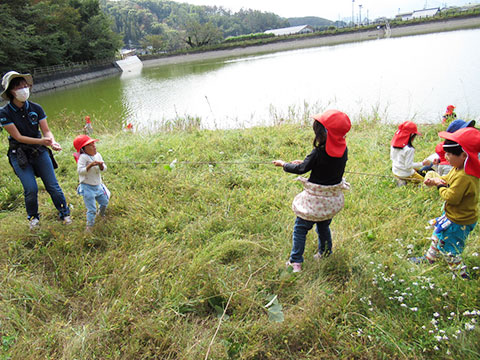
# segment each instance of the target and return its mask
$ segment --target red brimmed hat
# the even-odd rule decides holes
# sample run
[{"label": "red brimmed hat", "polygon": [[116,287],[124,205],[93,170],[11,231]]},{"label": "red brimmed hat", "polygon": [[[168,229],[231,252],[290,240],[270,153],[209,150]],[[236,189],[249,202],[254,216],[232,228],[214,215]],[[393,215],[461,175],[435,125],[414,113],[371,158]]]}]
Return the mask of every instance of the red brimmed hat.
[{"label": "red brimmed hat", "polygon": [[480,151],[480,131],[476,129],[471,127],[467,127],[456,131],[454,133],[450,133],[445,131],[439,133],[438,135],[442,138],[453,141],[459,144],[467,154],[467,158],[464,169],[467,174],[480,178],[480,161],[478,156]]},{"label": "red brimmed hat", "polygon": [[345,139],[346,135],[351,128],[351,123],[349,117],[343,112],[336,110],[329,110],[321,114],[313,115],[313,119],[314,119],[322,124],[327,129],[327,138],[325,147],[326,151],[329,156],[338,158],[343,156],[346,148],[346,141]]},{"label": "red brimmed hat", "polygon": [[91,143],[99,141],[98,139],[93,139],[91,138],[87,135],[79,135],[74,139],[73,144],[75,148],[78,152],[85,146]]},{"label": "red brimmed hat", "polygon": [[453,112],[455,108],[455,106],[451,105],[449,105],[447,106],[446,115],[451,115]]},{"label": "red brimmed hat", "polygon": [[408,144],[410,137],[412,134],[416,134],[421,135],[418,131],[416,124],[411,121],[406,121],[399,125],[399,126],[393,137],[391,142],[391,146],[403,148],[404,147]]}]

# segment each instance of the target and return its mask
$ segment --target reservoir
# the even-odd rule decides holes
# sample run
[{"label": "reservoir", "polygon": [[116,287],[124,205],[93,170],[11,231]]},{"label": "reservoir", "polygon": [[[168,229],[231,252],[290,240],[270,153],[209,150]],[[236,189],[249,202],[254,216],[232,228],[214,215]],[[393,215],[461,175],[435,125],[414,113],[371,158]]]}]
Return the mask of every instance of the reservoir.
[{"label": "reservoir", "polygon": [[165,124],[194,119],[207,129],[223,129],[270,125],[291,121],[299,121],[315,113],[334,108],[346,112],[354,122],[362,118],[377,116],[382,122],[395,123],[412,120],[418,123],[439,123],[447,105],[454,104],[458,118],[479,120],[480,110],[480,29],[473,29],[387,39],[381,39],[330,46],[286,51],[235,58],[203,61],[183,64],[136,68],[117,76],[33,95],[31,100],[39,103],[45,108],[51,128],[55,128],[55,118],[63,116],[80,121],[88,114],[95,123],[107,128],[131,125],[137,131],[160,131]]}]

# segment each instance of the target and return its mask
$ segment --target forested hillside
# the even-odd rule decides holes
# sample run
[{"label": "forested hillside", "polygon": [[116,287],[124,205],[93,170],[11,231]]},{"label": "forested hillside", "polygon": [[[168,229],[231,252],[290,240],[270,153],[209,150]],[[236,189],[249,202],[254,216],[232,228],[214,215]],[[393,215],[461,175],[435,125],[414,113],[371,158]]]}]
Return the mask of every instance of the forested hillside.
[{"label": "forested hillside", "polygon": [[0,73],[14,69],[21,71],[32,71],[37,67],[113,58],[121,47],[138,48],[147,48],[154,53],[179,50],[217,43],[228,37],[260,32],[269,29],[289,26],[288,21],[272,13],[267,13],[248,9],[234,13],[222,7],[197,6],[179,2],[159,0],[122,0],[118,1],[102,0],[0,0],[0,21],[2,28],[0,35]]},{"label": "forested hillside", "polygon": [[312,16],[308,16],[306,17],[300,17],[288,18],[288,21],[291,27],[292,26],[309,25],[316,28],[327,28],[328,26],[335,25],[333,21],[326,19],[318,17]]},{"label": "forested hillside", "polygon": [[36,67],[99,59],[112,58],[122,45],[121,37],[113,32],[108,16],[103,12],[98,0],[0,0],[0,21],[2,29],[0,33],[0,73],[14,69],[18,71],[31,71]]},{"label": "forested hillside", "polygon": [[147,46],[153,47],[155,51],[161,50],[166,51],[176,50],[186,47],[193,47],[217,43],[227,37],[262,32],[268,29],[285,27],[289,25],[288,21],[272,13],[267,13],[249,9],[234,13],[222,7],[212,6],[199,6],[171,1],[157,0],[133,0],[110,1],[102,0],[102,4],[105,8],[107,14],[113,18],[115,32],[122,33],[124,42],[128,47]]}]

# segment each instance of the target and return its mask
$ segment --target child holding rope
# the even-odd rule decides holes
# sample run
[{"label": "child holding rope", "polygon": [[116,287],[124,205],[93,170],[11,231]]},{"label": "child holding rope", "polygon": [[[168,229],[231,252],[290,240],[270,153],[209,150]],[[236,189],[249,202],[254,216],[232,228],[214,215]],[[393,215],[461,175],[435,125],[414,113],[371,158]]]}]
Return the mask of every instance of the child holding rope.
[{"label": "child holding rope", "polygon": [[422,135],[418,132],[416,124],[410,121],[405,121],[404,123],[400,124],[391,141],[390,157],[392,162],[392,171],[396,179],[398,186],[402,186],[409,182],[416,182],[418,183],[423,182],[423,177],[414,170],[422,168],[422,162],[414,162],[415,149],[413,146],[413,141],[417,135]]},{"label": "child holding rope", "polygon": [[100,153],[97,152],[95,144],[99,139],[91,139],[88,135],[79,135],[74,139],[73,144],[79,154],[78,158],[77,169],[79,176],[79,182],[78,193],[83,196],[84,202],[87,209],[86,218],[87,216],[86,227],[86,231],[90,232],[94,225],[97,212],[96,201],[100,205],[98,214],[104,218],[109,201],[110,193],[102,181],[101,172],[105,171],[107,168]]},{"label": "child holding rope", "polygon": [[478,219],[477,207],[479,191],[480,165],[478,154],[480,150],[480,131],[474,128],[467,127],[452,133],[440,131],[439,136],[446,139],[443,146],[446,158],[453,168],[446,176],[426,179],[424,183],[428,186],[437,186],[441,198],[445,200],[444,214],[432,221],[434,228],[431,245],[424,257],[409,258],[411,262],[418,263],[428,262],[433,264],[441,254],[445,257],[452,271],[464,279],[470,279],[466,267],[463,263],[461,255],[465,245],[465,241],[469,234],[474,228]]},{"label": "child holding rope", "polygon": [[335,110],[329,110],[322,114],[314,116],[313,128],[315,135],[313,143],[314,149],[303,161],[297,160],[288,163],[282,160],[274,160],[273,164],[282,168],[288,173],[303,174],[311,171],[309,179],[302,177],[296,178],[304,184],[304,191],[297,195],[293,201],[292,208],[297,217],[295,222],[292,240],[293,244],[289,260],[286,265],[293,268],[293,272],[301,272],[307,233],[316,223],[316,229],[318,236],[318,251],[313,257],[318,260],[331,254],[332,250],[332,240],[329,226],[333,218],[344,206],[343,190],[348,190],[349,184],[343,179],[348,153],[345,137],[351,126],[350,120],[345,113]]}]

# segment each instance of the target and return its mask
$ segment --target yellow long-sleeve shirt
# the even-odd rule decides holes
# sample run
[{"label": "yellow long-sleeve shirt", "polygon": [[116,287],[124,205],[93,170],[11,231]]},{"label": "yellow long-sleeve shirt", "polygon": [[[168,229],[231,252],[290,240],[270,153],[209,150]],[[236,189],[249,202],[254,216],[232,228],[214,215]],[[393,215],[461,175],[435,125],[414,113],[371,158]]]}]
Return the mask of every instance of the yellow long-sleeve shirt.
[{"label": "yellow long-sleeve shirt", "polygon": [[466,174],[464,170],[462,169],[453,168],[447,175],[440,177],[447,182],[447,187],[442,187],[438,190],[440,195],[445,201],[445,213],[448,219],[459,225],[467,225],[475,223],[478,218],[478,213],[477,209],[480,183],[479,178]]}]

